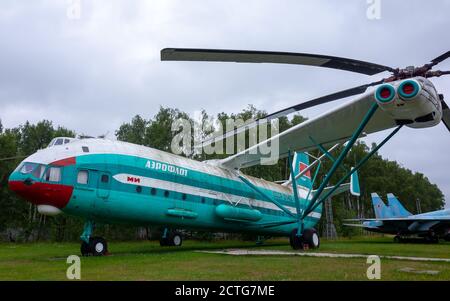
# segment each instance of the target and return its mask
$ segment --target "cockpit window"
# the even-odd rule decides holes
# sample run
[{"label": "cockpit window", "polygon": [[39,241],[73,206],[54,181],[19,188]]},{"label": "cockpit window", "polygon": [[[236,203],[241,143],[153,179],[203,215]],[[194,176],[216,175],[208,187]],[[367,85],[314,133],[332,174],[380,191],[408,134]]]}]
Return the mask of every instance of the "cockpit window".
[{"label": "cockpit window", "polygon": [[55,145],[60,145],[64,144],[64,139],[60,138],[56,139],[56,140],[54,144]]},{"label": "cockpit window", "polygon": [[39,164],[35,163],[34,163],[27,162],[23,164],[20,170],[20,173],[24,174],[28,174],[32,173]]},{"label": "cockpit window", "polygon": [[43,175],[45,170],[45,165],[39,164],[38,163],[24,162],[20,168],[20,173],[25,174],[25,175],[30,174],[35,177],[38,178],[42,178]]},{"label": "cockpit window", "polygon": [[75,140],[76,140],[75,138],[65,137],[55,137],[57,138],[53,138],[47,147],[49,147],[63,145],[70,143]]},{"label": "cockpit window", "polygon": [[32,173],[33,176],[37,178],[42,178],[43,175],[45,170],[45,165],[39,164],[34,170]]}]

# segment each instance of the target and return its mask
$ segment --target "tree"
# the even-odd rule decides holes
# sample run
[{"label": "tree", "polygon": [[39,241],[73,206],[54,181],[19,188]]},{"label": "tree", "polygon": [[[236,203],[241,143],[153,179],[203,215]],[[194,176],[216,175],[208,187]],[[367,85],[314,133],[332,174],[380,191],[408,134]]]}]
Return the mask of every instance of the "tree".
[{"label": "tree", "polygon": [[150,122],[144,119],[140,115],[136,115],[132,120],[131,123],[126,123],[121,125],[119,129],[116,132],[116,136],[118,140],[143,145],[145,144],[146,134],[147,128]]}]

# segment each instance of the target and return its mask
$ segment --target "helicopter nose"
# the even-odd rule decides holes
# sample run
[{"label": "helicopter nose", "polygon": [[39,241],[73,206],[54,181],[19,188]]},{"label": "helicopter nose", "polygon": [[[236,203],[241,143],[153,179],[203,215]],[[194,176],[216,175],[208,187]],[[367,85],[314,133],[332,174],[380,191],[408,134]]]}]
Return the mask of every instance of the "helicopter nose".
[{"label": "helicopter nose", "polygon": [[22,179],[13,178],[15,177],[11,176],[10,177],[8,181],[8,188],[12,191],[16,193],[18,195],[26,199],[27,201],[31,197],[30,192],[32,192],[32,186],[34,185],[34,181],[30,178]]},{"label": "helicopter nose", "polygon": [[11,175],[8,181],[8,188],[27,201],[36,205],[46,205],[55,207],[60,209],[65,207],[71,198],[73,190],[73,186],[66,185],[42,182],[34,180],[31,178],[19,179]]}]

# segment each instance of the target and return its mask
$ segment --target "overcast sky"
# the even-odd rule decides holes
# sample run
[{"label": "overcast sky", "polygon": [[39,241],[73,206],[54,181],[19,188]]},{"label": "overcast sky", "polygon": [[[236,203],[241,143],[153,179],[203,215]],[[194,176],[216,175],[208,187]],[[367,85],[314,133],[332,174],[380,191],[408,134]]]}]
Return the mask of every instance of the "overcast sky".
[{"label": "overcast sky", "polygon": [[[0,5],[0,118],[5,127],[14,127],[27,121],[36,122],[45,118],[80,133],[95,135],[108,133],[113,138],[115,129],[138,113],[147,119],[156,113],[160,105],[177,108],[190,113],[203,109],[210,113],[238,112],[251,103],[269,112],[331,92],[380,79],[384,74],[369,76],[324,68],[266,64],[200,63],[188,62],[159,62],[160,49],[167,47],[217,48],[307,52],[348,57],[396,67],[424,64],[450,49],[450,1],[443,0],[429,1],[411,0],[405,1],[381,0],[380,19],[369,19],[367,13],[369,6],[366,0],[337,1],[289,1],[241,0],[123,1],[81,0],[81,13],[78,18],[77,1],[23,0],[1,0]],[[448,208],[450,204],[449,156],[450,136],[442,124],[433,128],[417,130],[405,128],[380,151],[383,156],[397,161],[404,167],[423,173],[445,193]],[[450,77],[432,79],[439,92],[450,95]],[[312,117],[336,104],[330,104],[302,112],[305,116]],[[386,132],[368,137],[369,142],[381,140]],[[438,66],[444,70],[450,70],[450,59]]]}]

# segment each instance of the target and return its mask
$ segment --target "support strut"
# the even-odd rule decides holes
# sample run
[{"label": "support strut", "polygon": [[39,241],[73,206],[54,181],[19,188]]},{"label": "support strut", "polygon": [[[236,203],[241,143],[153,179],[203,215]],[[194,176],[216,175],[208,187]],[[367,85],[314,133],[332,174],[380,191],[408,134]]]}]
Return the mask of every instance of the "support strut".
[{"label": "support strut", "polygon": [[[353,167],[349,173],[348,173],[338,181],[330,191],[328,191],[326,195],[320,198],[321,199],[317,202],[311,202],[311,205],[305,211],[306,216],[310,213],[322,203],[330,196],[331,196],[334,191],[346,180],[355,172],[361,168],[365,163],[369,159],[388,141],[402,128],[402,125],[399,125],[396,129],[389,134],[385,139],[370,151],[362,160],[358,162],[354,168]],[[320,195],[318,195],[317,199]]]},{"label": "support strut", "polygon": [[81,236],[80,237],[81,240],[88,244],[89,244],[89,240],[93,232],[94,226],[94,222],[87,220],[84,225],[83,232]]},{"label": "support strut", "polygon": [[342,151],[337,159],[333,163],[332,167],[330,169],[325,178],[319,187],[316,193],[313,197],[309,205],[303,213],[302,218],[303,219],[310,213],[312,208],[319,197],[340,165],[350,150],[353,146],[365,127],[372,117],[378,108],[378,103],[373,103],[371,107],[364,117],[360,124],[356,130],[353,134],[351,138]]}]

